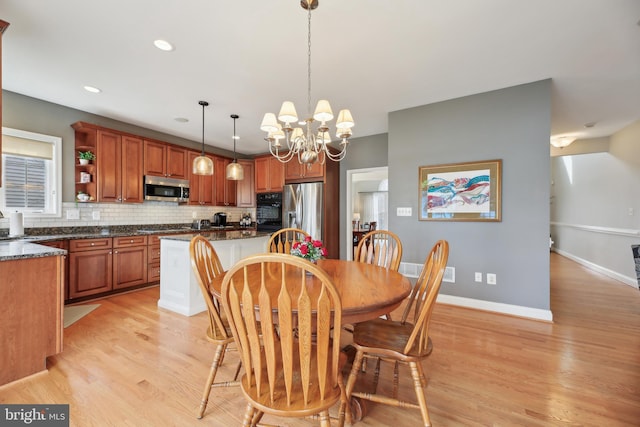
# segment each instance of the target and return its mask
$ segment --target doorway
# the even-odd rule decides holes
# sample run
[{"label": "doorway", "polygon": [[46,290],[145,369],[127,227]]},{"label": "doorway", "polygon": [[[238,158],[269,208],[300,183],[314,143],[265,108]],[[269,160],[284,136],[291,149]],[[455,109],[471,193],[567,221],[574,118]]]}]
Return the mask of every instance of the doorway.
[{"label": "doorway", "polygon": [[354,213],[359,215],[361,224],[368,224],[373,221],[377,222],[377,229],[388,229],[388,221],[389,217],[388,208],[388,198],[387,194],[388,184],[388,167],[382,167],[348,170],[346,176],[346,210],[344,242],[345,240],[347,249],[346,254],[347,260],[353,260],[353,252],[352,248],[353,244],[353,227]]}]

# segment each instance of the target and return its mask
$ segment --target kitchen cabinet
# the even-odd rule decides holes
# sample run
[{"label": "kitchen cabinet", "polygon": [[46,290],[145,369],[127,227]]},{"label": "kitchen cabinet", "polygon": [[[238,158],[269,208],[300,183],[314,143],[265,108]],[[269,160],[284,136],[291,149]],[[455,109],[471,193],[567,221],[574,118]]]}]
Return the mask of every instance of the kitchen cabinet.
[{"label": "kitchen cabinet", "polygon": [[89,296],[105,292],[112,290],[112,238],[94,238],[92,239],[77,239],[69,241],[69,298],[71,299]]},{"label": "kitchen cabinet", "polygon": [[150,283],[159,282],[160,278],[160,240],[159,235],[152,235],[148,237],[147,256],[147,281]]},{"label": "kitchen cabinet", "polygon": [[272,156],[268,155],[255,158],[255,193],[268,192],[280,192],[283,190],[284,182],[284,164]]},{"label": "kitchen cabinet", "polygon": [[214,162],[214,191],[215,197],[214,204],[217,206],[236,206],[236,180],[226,180],[226,166],[233,160],[231,159],[217,156],[213,156]]},{"label": "kitchen cabinet", "polygon": [[[62,261],[62,268],[63,272],[62,281],[62,286],[64,290],[64,299],[65,301],[69,299],[69,288],[68,284],[69,282],[68,278],[69,270],[69,257],[65,256]],[[65,250],[69,250],[68,240],[56,240],[47,242],[37,243],[45,246],[52,247]]]},{"label": "kitchen cabinet", "polygon": [[256,206],[254,173],[254,160],[238,160],[238,163],[242,165],[244,174],[244,179],[237,182],[237,190],[236,195],[237,207],[249,208]]},{"label": "kitchen cabinet", "polygon": [[189,151],[185,148],[166,143],[160,141],[148,140],[144,140],[144,175],[150,175],[164,177],[170,177],[178,179],[189,179],[188,156]]},{"label": "kitchen cabinet", "polygon": [[[97,184],[97,165],[96,161],[91,161],[86,165],[79,164],[78,159],[75,159],[75,186],[76,194],[82,192],[86,194],[90,197],[90,201],[97,201],[98,197]],[[95,154],[97,153],[97,127],[81,122],[71,124],[75,131],[75,148],[74,159],[81,150],[83,152],[90,151]],[[81,179],[84,174],[86,179]]]},{"label": "kitchen cabinet", "polygon": [[130,236],[126,237],[113,237],[113,289],[115,290],[127,288],[147,283],[147,236]]},{"label": "kitchen cabinet", "polygon": [[[0,87],[2,87],[2,36],[4,32],[9,25],[7,21],[0,20]],[[0,129],[2,126],[2,94],[0,90]],[[0,188],[2,185],[2,162],[0,162]],[[0,156],[2,153],[2,142],[0,137]]]},{"label": "kitchen cabinet", "polygon": [[325,174],[325,165],[318,162],[310,164],[300,164],[295,157],[285,164],[285,183],[294,182],[310,182],[323,181]]},{"label": "kitchen cabinet", "polygon": [[96,155],[96,159],[88,165],[75,165],[75,176],[76,192],[81,191],[89,195],[91,201],[123,203],[140,203],[144,202],[143,187],[143,140],[136,136],[120,132],[83,122],[77,122],[71,125],[75,131],[75,151],[91,151]]},{"label": "kitchen cabinet", "polygon": [[79,239],[69,241],[69,298],[72,299],[90,296],[127,288],[147,283],[147,236],[127,236],[127,237]]},{"label": "kitchen cabinet", "polygon": [[97,170],[98,202],[132,203],[140,203],[144,202],[143,187],[143,143],[142,139],[105,130],[97,130],[97,148],[96,161],[98,166]]},{"label": "kitchen cabinet", "polygon": [[[45,370],[47,366],[46,358],[62,352],[63,338],[63,294],[62,290],[63,272],[62,264],[64,256],[58,255],[31,258],[4,260],[0,262],[0,275],[2,279],[0,289],[0,301],[3,301],[3,308],[0,312],[0,324],[2,328],[0,335],[0,386]],[[13,423],[9,420],[9,424],[24,424],[19,421]]]},{"label": "kitchen cabinet", "polygon": [[[214,175],[197,175],[192,173],[192,169],[190,169],[189,176],[189,188],[190,192],[189,205],[214,206]],[[188,156],[188,160],[189,164],[192,164],[194,159],[199,156],[200,156],[201,152],[189,151]],[[213,160],[214,160],[212,156],[206,155]]]}]

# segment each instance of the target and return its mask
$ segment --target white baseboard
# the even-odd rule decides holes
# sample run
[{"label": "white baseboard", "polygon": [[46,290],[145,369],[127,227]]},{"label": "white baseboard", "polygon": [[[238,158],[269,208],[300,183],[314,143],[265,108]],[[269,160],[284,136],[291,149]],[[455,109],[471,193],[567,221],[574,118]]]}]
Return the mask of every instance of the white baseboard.
[{"label": "white baseboard", "polygon": [[549,310],[538,309],[527,307],[481,300],[474,299],[463,297],[448,295],[440,293],[437,298],[437,302],[447,304],[482,310],[487,311],[544,321],[553,322],[553,313]]},{"label": "white baseboard", "polygon": [[589,269],[600,273],[615,280],[619,281],[636,289],[638,289],[638,283],[637,279],[627,276],[621,274],[614,271],[593,263],[584,259],[578,257],[567,252],[554,248],[553,251],[582,265]]}]

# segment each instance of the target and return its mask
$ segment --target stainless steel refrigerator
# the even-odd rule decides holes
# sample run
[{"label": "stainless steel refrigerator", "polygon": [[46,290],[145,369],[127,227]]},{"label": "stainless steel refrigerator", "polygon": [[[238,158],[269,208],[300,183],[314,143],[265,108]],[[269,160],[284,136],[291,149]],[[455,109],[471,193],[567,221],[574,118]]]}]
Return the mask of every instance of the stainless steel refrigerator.
[{"label": "stainless steel refrigerator", "polygon": [[283,205],[282,214],[283,228],[292,227],[302,229],[311,235],[313,239],[317,239],[325,241],[324,228],[324,194],[323,183],[311,183],[293,184],[285,185],[283,191]]}]

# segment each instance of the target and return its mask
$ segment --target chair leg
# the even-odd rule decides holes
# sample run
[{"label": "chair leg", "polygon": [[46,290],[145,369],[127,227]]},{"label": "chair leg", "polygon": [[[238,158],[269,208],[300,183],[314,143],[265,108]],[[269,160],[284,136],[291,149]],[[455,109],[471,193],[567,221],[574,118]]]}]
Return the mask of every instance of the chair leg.
[{"label": "chair leg", "polygon": [[197,418],[200,419],[202,418],[205,411],[208,403],[208,399],[211,391],[222,356],[226,350],[227,345],[219,345],[216,350],[203,393],[201,401]]},{"label": "chair leg", "polygon": [[422,415],[423,421],[425,427],[430,427],[431,425],[423,387],[422,384],[424,376],[422,370],[422,368],[419,362],[411,362],[409,363],[415,391]]},{"label": "chair leg", "polygon": [[320,413],[320,426],[323,427],[331,427],[330,419],[328,410],[325,410]]},{"label": "chair leg", "polygon": [[256,414],[256,409],[249,403],[246,408],[244,417],[243,422],[243,427],[251,427],[255,425],[253,421],[254,417]]},{"label": "chair leg", "polygon": [[[351,405],[351,396],[357,377],[359,369],[360,370],[363,360],[364,354],[361,350],[357,350],[352,366],[348,379],[346,387],[346,397],[347,405]],[[347,410],[347,423],[351,425],[353,424],[351,410]]]}]

